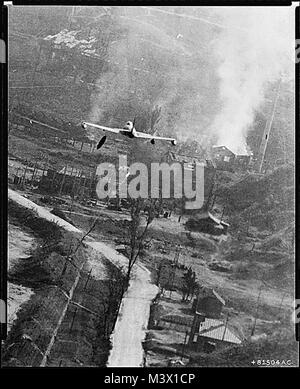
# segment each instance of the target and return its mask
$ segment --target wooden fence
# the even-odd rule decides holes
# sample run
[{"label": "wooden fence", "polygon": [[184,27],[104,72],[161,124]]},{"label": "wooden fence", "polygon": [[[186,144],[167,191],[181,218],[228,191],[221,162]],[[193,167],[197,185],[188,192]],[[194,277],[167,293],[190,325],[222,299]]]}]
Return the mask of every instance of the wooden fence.
[{"label": "wooden fence", "polygon": [[63,170],[58,171],[46,162],[42,164],[38,160],[27,164],[21,164],[11,160],[8,170],[8,180],[19,188],[39,188],[43,192],[47,192],[53,194],[67,194],[73,196],[78,196],[84,198],[95,198],[96,178],[96,171],[88,171],[80,170],[73,165],[69,165]]}]

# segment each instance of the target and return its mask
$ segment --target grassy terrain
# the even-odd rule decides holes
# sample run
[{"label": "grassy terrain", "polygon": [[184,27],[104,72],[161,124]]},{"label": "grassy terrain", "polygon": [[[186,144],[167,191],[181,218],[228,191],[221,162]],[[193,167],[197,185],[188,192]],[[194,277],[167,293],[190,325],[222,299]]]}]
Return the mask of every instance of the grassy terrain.
[{"label": "grassy terrain", "polygon": [[[17,262],[9,274],[9,281],[32,288],[34,295],[22,307],[19,312],[2,350],[2,362],[4,366],[39,366],[51,342],[51,338],[56,331],[57,333],[47,359],[46,366],[105,366],[110,346],[109,337],[115,321],[122,292],[122,277],[118,271],[98,254],[98,261],[104,262],[106,269],[106,274],[99,273],[89,266],[89,259],[92,255],[91,250],[85,244],[81,244],[78,236],[63,230],[54,223],[39,218],[33,211],[25,209],[15,203],[9,202],[9,215],[11,223],[30,229],[35,235],[40,243],[26,260]],[[69,293],[73,294],[71,302],[67,305]]]},{"label": "grassy terrain", "polygon": [[[58,170],[62,169],[65,165],[73,166],[78,169],[90,169],[93,173],[98,161],[93,154],[81,152],[68,145],[63,144],[63,145],[45,138],[28,137],[28,135],[16,133],[13,130],[9,137],[9,156],[13,157],[22,162],[32,161],[33,164],[36,160],[43,166],[46,162],[51,166]],[[45,159],[45,155],[47,155],[48,159]]]}]

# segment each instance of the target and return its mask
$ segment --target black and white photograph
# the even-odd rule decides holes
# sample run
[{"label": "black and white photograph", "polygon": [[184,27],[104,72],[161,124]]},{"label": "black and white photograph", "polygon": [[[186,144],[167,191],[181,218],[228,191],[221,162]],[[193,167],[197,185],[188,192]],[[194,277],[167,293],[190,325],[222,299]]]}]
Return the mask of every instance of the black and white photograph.
[{"label": "black and white photograph", "polygon": [[[135,387],[139,376],[110,376],[109,368],[128,367],[150,368],[253,367],[299,367],[299,348],[295,334],[297,297],[295,291],[295,133],[295,68],[300,59],[300,41],[295,43],[295,6],[198,6],[170,5],[26,6],[10,4],[8,9],[8,110],[7,301],[1,300],[1,323],[6,309],[7,336],[1,343],[1,366],[7,368],[108,368],[105,383],[125,383]],[[162,384],[152,375],[149,382]]]}]

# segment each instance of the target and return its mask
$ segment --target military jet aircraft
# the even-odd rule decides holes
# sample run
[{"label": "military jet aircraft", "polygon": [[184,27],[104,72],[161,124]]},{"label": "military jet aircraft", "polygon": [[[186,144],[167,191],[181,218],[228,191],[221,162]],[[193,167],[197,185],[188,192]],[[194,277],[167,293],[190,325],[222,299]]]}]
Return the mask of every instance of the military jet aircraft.
[{"label": "military jet aircraft", "polygon": [[[177,143],[176,139],[167,137],[162,137],[141,132],[140,132],[135,129],[134,122],[128,121],[124,127],[125,128],[112,128],[99,125],[87,122],[82,122],[81,124],[83,129],[87,129],[88,126],[96,128],[104,131],[105,132],[109,132],[123,135],[131,139],[135,138],[140,139],[150,139],[151,144],[155,144],[156,139],[157,140],[170,142],[173,146]],[[105,134],[100,140],[97,145],[97,149],[100,149],[106,141],[107,137]]]}]

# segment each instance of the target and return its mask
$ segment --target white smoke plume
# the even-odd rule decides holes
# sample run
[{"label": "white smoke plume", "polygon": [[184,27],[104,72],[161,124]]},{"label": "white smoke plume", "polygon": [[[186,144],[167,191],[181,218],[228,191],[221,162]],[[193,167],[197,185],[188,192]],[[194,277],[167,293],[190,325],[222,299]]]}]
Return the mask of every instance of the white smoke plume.
[{"label": "white smoke plume", "polygon": [[[180,140],[196,140],[205,148],[212,143],[226,145],[236,153],[246,153],[246,136],[254,121],[256,113],[271,96],[266,96],[266,89],[286,72],[293,77],[294,65],[292,60],[294,27],[294,13],[292,8],[280,7],[242,7],[238,8],[194,7],[192,11],[183,7],[175,12],[175,8],[162,12],[156,6],[152,16],[139,12],[139,7],[135,8],[127,7],[126,16],[115,17],[115,24],[124,29],[123,37],[110,43],[108,52],[109,70],[99,75],[96,88],[91,96],[91,108],[89,120],[112,126],[118,126],[135,116],[143,115],[141,108],[160,106],[163,110],[157,130],[163,135],[175,135]],[[144,126],[138,130],[147,130],[147,122]]]},{"label": "white smoke plume", "polygon": [[274,7],[242,7],[229,9],[223,8],[218,12],[224,23],[233,27],[224,29],[215,41],[214,48],[216,52],[216,57],[220,64],[217,70],[219,81],[219,95],[221,102],[221,108],[212,125],[211,131],[217,135],[217,145],[227,145],[235,153],[246,153],[246,135],[253,122],[256,110],[260,107],[266,97],[265,92],[267,83],[283,77],[293,77],[294,65],[292,61],[292,51],[294,47],[294,13],[292,8]]}]

